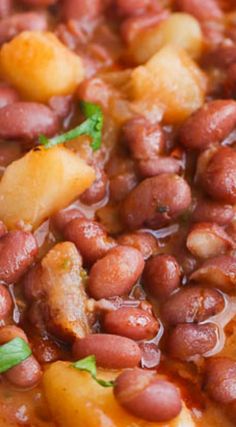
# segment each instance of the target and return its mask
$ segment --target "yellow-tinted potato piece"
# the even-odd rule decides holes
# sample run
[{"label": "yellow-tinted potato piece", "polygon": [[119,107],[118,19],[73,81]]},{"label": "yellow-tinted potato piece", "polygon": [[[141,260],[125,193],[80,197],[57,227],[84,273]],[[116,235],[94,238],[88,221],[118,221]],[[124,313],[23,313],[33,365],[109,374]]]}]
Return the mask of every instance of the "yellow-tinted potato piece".
[{"label": "yellow-tinted potato piece", "polygon": [[35,229],[47,218],[58,210],[66,206],[77,197],[91,185],[95,177],[94,170],[75,154],[62,146],[58,146],[47,150],[43,148],[29,152],[20,159],[12,163],[7,167],[0,183],[0,218],[6,225],[10,229],[17,228],[21,221]]},{"label": "yellow-tinted potato piece", "polygon": [[201,55],[203,44],[203,38],[200,25],[194,17],[185,13],[174,13],[161,23],[146,30],[141,31],[131,44],[130,51],[132,58],[138,64],[143,64],[155,54],[163,47],[168,44],[171,44],[176,47],[185,49],[188,54],[193,58],[197,58]]},{"label": "yellow-tinted potato piece", "polygon": [[[179,417],[171,422],[161,423],[151,423],[134,417],[127,412],[119,405],[115,399],[111,388],[105,388],[97,384],[88,373],[76,371],[66,362],[56,362],[50,366],[44,375],[43,381],[45,394],[51,412],[59,427],[194,427],[194,424],[188,411],[184,407]],[[99,370],[98,377],[108,380],[114,379],[117,375],[115,372]]]},{"label": "yellow-tinted potato piece", "polygon": [[207,81],[205,75],[199,68],[190,58],[184,50],[169,45],[163,48],[148,61],[146,65],[137,67],[133,72],[131,78],[131,87],[133,99],[139,101],[148,101],[155,105],[162,105],[164,109],[164,118],[165,122],[178,123],[183,121],[195,111],[203,105]]},{"label": "yellow-tinted potato piece", "polygon": [[0,51],[0,72],[3,78],[13,85],[25,97],[30,100],[46,102],[52,96],[69,94],[73,92],[78,84],[83,80],[84,74],[83,64],[80,58],[61,43],[54,34],[47,32],[27,31],[21,33],[8,43],[3,45]]}]

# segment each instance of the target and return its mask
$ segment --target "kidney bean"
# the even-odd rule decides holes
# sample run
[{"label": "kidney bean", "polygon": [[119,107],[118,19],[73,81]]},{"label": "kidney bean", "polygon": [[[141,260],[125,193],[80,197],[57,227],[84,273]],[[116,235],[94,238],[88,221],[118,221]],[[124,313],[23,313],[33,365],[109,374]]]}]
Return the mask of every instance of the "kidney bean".
[{"label": "kidney bean", "polygon": [[205,379],[207,390],[212,398],[217,402],[221,404],[227,404],[232,402],[236,400],[236,389],[235,385],[236,371],[236,361],[229,358],[221,357],[217,358],[213,358],[208,360],[206,366],[206,375]]},{"label": "kidney bean", "polygon": [[18,34],[23,31],[44,31],[48,28],[46,16],[40,13],[32,12],[24,12],[26,13],[21,13],[10,16],[5,18],[0,21],[0,45],[10,40]]},{"label": "kidney bean", "polygon": [[180,130],[180,141],[186,148],[203,150],[211,145],[219,143],[236,127],[236,102],[232,100],[215,100],[206,104],[186,120]]},{"label": "kidney bean", "polygon": [[132,369],[126,370],[119,375],[115,381],[114,394],[119,403],[129,412],[139,418],[152,422],[166,422],[171,420],[177,416],[180,413],[182,406],[180,394],[178,388],[168,381],[159,378],[154,371],[147,371],[136,368]]},{"label": "kidney bean", "polygon": [[33,351],[39,363],[51,363],[61,359],[62,357],[62,352],[57,344],[53,341],[49,339],[42,339],[42,337],[37,338],[36,340],[34,336],[33,345]]},{"label": "kidney bean", "polygon": [[111,88],[101,79],[96,77],[86,79],[80,84],[78,88],[77,93],[78,98],[92,103],[99,104],[104,108],[108,108],[109,104],[109,102],[112,92]]},{"label": "kidney bean", "polygon": [[204,7],[202,7],[202,4],[198,2],[200,1],[198,0],[175,0],[175,4],[178,9],[179,10],[193,15],[197,19],[200,21],[218,20],[219,19],[223,18],[223,14],[216,0],[206,0],[204,3]]},{"label": "kidney bean", "polygon": [[12,231],[4,235],[0,240],[0,280],[8,284],[16,282],[26,271],[32,263],[37,253],[37,244],[34,236],[30,233],[22,231]]},{"label": "kidney bean", "polygon": [[2,19],[9,15],[12,11],[13,6],[12,1],[13,0],[1,0],[0,5],[0,19]]},{"label": "kidney bean", "polygon": [[50,225],[52,225],[52,228],[59,232],[63,233],[63,232],[65,228],[72,220],[77,219],[84,218],[84,215],[82,211],[78,208],[66,208],[68,209],[63,209],[59,211],[50,218]]},{"label": "kidney bean", "polygon": [[140,348],[142,353],[141,363],[141,367],[143,368],[152,369],[150,368],[155,368],[160,364],[161,358],[161,352],[159,348],[158,348],[156,344],[148,342],[142,342],[138,344]]},{"label": "kidney bean", "polygon": [[0,108],[4,107],[9,104],[19,101],[19,96],[15,89],[12,88],[8,86],[2,85],[0,87]]},{"label": "kidney bean", "polygon": [[127,295],[129,293],[143,271],[144,265],[144,261],[141,253],[136,249],[126,246],[117,246],[109,251],[106,256],[96,262],[91,269],[88,282],[88,291],[91,296],[96,299],[107,298],[117,296]]},{"label": "kidney bean", "polygon": [[190,277],[190,279],[199,283],[203,283],[210,286],[216,287],[224,291],[229,292],[235,289],[236,281],[236,259],[231,256],[221,255],[210,259],[204,262],[201,267],[194,271]]},{"label": "kidney bean", "polygon": [[160,326],[158,322],[152,315],[145,311],[138,308],[128,308],[124,307],[117,310],[108,312],[104,317],[102,323],[105,332],[112,334],[123,336],[130,338],[134,340],[139,340],[150,339],[154,337],[157,333]]},{"label": "kidney bean", "polygon": [[195,256],[201,258],[208,258],[216,256],[226,252],[229,248],[230,249],[234,248],[234,243],[230,236],[225,232],[223,228],[216,224],[212,223],[199,223],[194,225],[191,230],[187,237],[186,245],[189,251]]},{"label": "kidney bean", "polygon": [[212,50],[207,54],[206,55],[204,59],[204,65],[207,67],[216,67],[221,69],[224,70],[230,66],[231,65],[235,63],[236,59],[236,44],[234,41],[227,39],[228,40],[223,40],[222,43],[218,44],[216,48]]},{"label": "kidney bean", "polygon": [[115,202],[119,202],[123,200],[138,183],[136,175],[132,172],[127,172],[127,173],[116,175],[117,176],[111,178],[109,183],[109,187],[110,199],[114,201]]},{"label": "kidney bean", "polygon": [[162,254],[164,255],[157,255],[149,259],[146,263],[143,276],[144,285],[148,292],[153,296],[157,298],[165,298],[170,295],[173,291],[179,287],[180,283],[180,279],[181,275],[180,268],[175,258],[169,255]]},{"label": "kidney bean", "polygon": [[81,359],[92,354],[96,357],[97,366],[110,369],[122,369],[137,366],[141,359],[141,352],[137,344],[132,340],[128,338],[115,335],[103,334],[94,334],[92,335],[87,335],[85,338],[76,340],[73,346],[73,354],[76,359]]},{"label": "kidney bean", "polygon": [[179,290],[179,292],[175,293],[168,298],[161,307],[161,314],[164,321],[171,325],[176,325],[180,323],[196,323],[201,322],[215,315],[223,310],[225,305],[224,299],[221,293],[214,289],[210,289],[198,286],[194,287],[186,287]]},{"label": "kidney bean", "polygon": [[197,204],[192,214],[191,219],[195,222],[212,222],[222,226],[229,224],[232,220],[234,216],[234,211],[232,206],[207,199],[198,200]]},{"label": "kidney bean", "polygon": [[70,95],[66,95],[68,96],[54,96],[49,99],[48,103],[49,107],[53,110],[58,117],[62,119],[66,118],[69,114],[72,107],[72,96]]},{"label": "kidney bean", "polygon": [[149,6],[150,6],[151,2],[151,0],[129,0],[129,2],[128,2],[125,0],[115,0],[115,3],[117,8],[120,15],[126,16],[133,15],[137,14],[141,12]]},{"label": "kidney bean", "polygon": [[14,161],[21,157],[22,152],[20,144],[18,142],[8,141],[6,142],[1,142],[0,145],[0,168],[4,168]]},{"label": "kidney bean", "polygon": [[118,244],[126,246],[130,246],[135,248],[141,252],[145,260],[146,259],[147,259],[156,252],[158,248],[158,244],[156,239],[155,238],[155,237],[148,233],[141,232],[138,232],[134,233],[129,233],[119,236],[117,239]]},{"label": "kidney bean", "polygon": [[30,356],[25,360],[18,365],[8,370],[4,375],[7,379],[10,382],[17,388],[26,389],[35,387],[40,381],[42,377],[42,371],[40,366],[34,356]]},{"label": "kidney bean", "polygon": [[[236,96],[236,65],[234,62],[228,69],[227,71],[226,78],[224,85],[224,90],[227,97],[231,98],[235,98]],[[235,41],[236,43],[236,38]],[[236,36],[236,33],[235,34]]]},{"label": "kidney bean", "polygon": [[107,190],[107,183],[108,181],[106,173],[100,168],[99,167],[95,167],[96,178],[91,187],[84,192],[80,197],[81,202],[87,205],[91,205],[100,202],[106,196]]},{"label": "kidney bean", "polygon": [[78,20],[85,17],[93,18],[98,16],[102,10],[102,5],[103,5],[101,0],[63,0],[61,9],[62,17],[65,20],[69,20],[73,19]]},{"label": "kidney bean", "polygon": [[114,240],[108,236],[103,226],[97,222],[84,218],[79,219],[75,219],[71,221],[66,226],[64,230],[64,234],[66,238],[74,243],[81,254],[83,258],[85,263],[92,264],[102,257],[107,254],[108,251],[116,245]]},{"label": "kidney bean", "polygon": [[20,0],[28,6],[33,7],[45,7],[50,6],[56,3],[59,0]]},{"label": "kidney bean", "polygon": [[58,119],[54,112],[46,106],[42,104],[33,102],[16,102],[0,109],[0,138],[7,139],[35,139],[41,134],[48,136],[52,136],[58,131],[59,127]]},{"label": "kidney bean", "polygon": [[1,320],[7,317],[10,313],[12,309],[13,304],[12,303],[12,299],[10,294],[8,290],[4,286],[0,284],[0,320]]},{"label": "kidney bean", "polygon": [[[165,10],[149,11],[137,16],[131,16],[124,20],[120,27],[121,36],[127,44],[131,43],[138,35],[141,31],[145,31],[145,30],[152,26],[156,26],[157,25],[164,20],[167,19],[170,13],[167,9],[163,9]],[[155,2],[156,5],[159,6],[157,2]]]},{"label": "kidney bean", "polygon": [[205,170],[200,176],[200,181],[203,188],[212,198],[225,203],[234,204],[236,201],[236,152],[232,148],[226,147],[220,147],[210,159],[207,165]]},{"label": "kidney bean", "polygon": [[175,174],[179,173],[181,169],[181,162],[177,159],[174,158],[170,156],[156,156],[156,157],[146,160],[142,160],[138,161],[137,166],[140,175],[144,178],[153,177],[164,173]]},{"label": "kidney bean", "polygon": [[5,225],[1,220],[0,223],[0,238],[6,234],[7,234],[7,229]]},{"label": "kidney bean", "polygon": [[157,228],[169,223],[176,218],[188,208],[191,202],[191,191],[186,181],[177,175],[173,174],[162,174],[155,177],[145,179],[128,195],[122,204],[121,209],[121,217],[125,225],[131,229],[141,228],[145,226],[152,228]]},{"label": "kidney bean", "polygon": [[24,293],[26,298],[30,301],[39,300],[42,295],[43,288],[41,282],[41,280],[42,268],[40,264],[37,264],[31,268],[26,274],[24,277],[23,282]]},{"label": "kidney bean", "polygon": [[2,345],[12,340],[17,337],[21,338],[22,339],[27,342],[28,342],[27,336],[26,335],[24,331],[20,328],[14,325],[6,325],[8,326],[1,327],[0,330],[0,345]]},{"label": "kidney bean", "polygon": [[193,360],[198,356],[203,356],[207,353],[213,350],[217,343],[218,339],[218,329],[216,325],[212,323],[205,324],[180,324],[176,326],[169,336],[167,344],[168,350],[171,356],[179,359],[183,361],[188,361]]}]

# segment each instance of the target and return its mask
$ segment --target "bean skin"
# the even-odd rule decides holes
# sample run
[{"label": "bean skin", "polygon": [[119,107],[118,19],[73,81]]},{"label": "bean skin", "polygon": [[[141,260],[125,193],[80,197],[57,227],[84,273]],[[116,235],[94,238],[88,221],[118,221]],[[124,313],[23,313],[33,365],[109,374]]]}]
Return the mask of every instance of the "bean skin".
[{"label": "bean skin", "polygon": [[150,339],[154,337],[157,333],[160,326],[158,322],[152,315],[145,311],[137,308],[128,308],[124,307],[117,310],[108,312],[104,317],[102,321],[102,325],[105,332],[112,334],[123,336],[130,338],[134,340],[139,340]]},{"label": "bean skin", "polygon": [[16,102],[0,109],[0,138],[7,139],[35,139],[41,134],[48,136],[53,136],[59,129],[58,117],[46,106],[40,103],[28,102]]},{"label": "bean skin", "polygon": [[136,343],[128,338],[115,335],[103,334],[95,334],[91,335],[87,335],[85,338],[76,340],[73,346],[73,354],[76,359],[81,359],[92,354],[96,357],[97,366],[109,369],[123,369],[137,366],[141,359],[141,351]]},{"label": "bean skin", "polygon": [[11,312],[13,304],[12,303],[12,299],[10,294],[6,287],[0,284],[0,320],[1,320],[7,317]]},{"label": "bean skin", "polygon": [[167,224],[176,218],[188,208],[191,202],[191,191],[186,181],[177,175],[173,174],[162,174],[155,177],[146,179],[139,184],[135,189],[131,191],[122,204],[120,214],[123,221],[126,226],[131,229],[137,229],[146,226],[152,228],[157,228]]},{"label": "bean skin", "polygon": [[236,389],[235,385],[236,371],[236,361],[229,358],[221,357],[217,358],[213,358],[208,360],[206,366],[206,370],[205,381],[207,390],[211,397],[217,402],[221,404],[227,404],[235,401],[236,397]]},{"label": "bean skin", "polygon": [[162,319],[170,325],[176,325],[180,323],[196,323],[204,321],[220,312],[224,309],[225,304],[223,296],[216,290],[197,286],[195,287],[187,287],[183,288],[178,292],[173,294],[161,307],[161,313]]},{"label": "bean skin", "polygon": [[143,280],[145,288],[154,297],[163,299],[167,297],[175,290],[179,287],[180,283],[180,279],[181,275],[180,268],[175,258],[169,255],[157,255],[149,259],[146,263],[143,276]]},{"label": "bean skin", "polygon": [[10,382],[16,387],[22,389],[27,389],[35,387],[40,381],[42,377],[42,371],[40,366],[34,356],[30,356],[25,360],[18,365],[8,370],[4,375],[7,379]]},{"label": "bean skin", "polygon": [[0,108],[6,107],[5,106],[13,103],[19,101],[19,96],[17,92],[12,88],[8,86],[3,85],[1,86],[0,87]]},{"label": "bean skin", "polygon": [[119,375],[116,380],[114,390],[114,394],[119,403],[129,412],[139,418],[152,422],[166,422],[171,420],[177,416],[180,412],[182,407],[180,394],[178,389],[167,380],[159,379],[155,372],[156,371],[147,371],[136,368],[127,370],[126,370]]},{"label": "bean skin", "polygon": [[148,233],[140,232],[139,232],[130,233],[124,234],[118,237],[117,240],[118,244],[126,246],[130,246],[135,248],[141,252],[144,258],[144,259],[148,259],[149,257],[157,252],[158,248],[157,238],[156,240],[155,237]]},{"label": "bean skin", "polygon": [[212,101],[206,104],[186,120],[180,131],[180,142],[186,147],[192,149],[203,150],[207,148],[211,145],[217,144],[227,137],[229,133],[233,130],[236,124],[236,102],[232,100],[215,100],[217,101]]},{"label": "bean skin", "polygon": [[202,199],[198,201],[191,218],[195,222],[212,222],[222,226],[229,224],[232,220],[234,216],[234,211],[232,206],[228,204],[224,204],[207,199]]},{"label": "bean skin", "polygon": [[84,213],[83,215],[82,211],[77,208],[71,208],[69,209],[63,209],[59,211],[50,218],[50,223],[51,227],[62,234],[65,228],[72,220],[77,219],[84,218]]},{"label": "bean skin", "polygon": [[203,356],[210,351],[212,351],[216,345],[218,340],[218,329],[216,325],[212,323],[202,324],[184,324],[186,323],[177,325],[171,333],[168,338],[167,345],[169,354],[173,357],[179,359],[183,361],[187,361],[194,360],[195,357],[199,356]]},{"label": "bean skin", "polygon": [[223,16],[222,12],[216,0],[206,0],[204,3],[204,7],[202,7],[202,4],[197,0],[175,0],[175,4],[178,10],[191,14],[197,19],[200,21],[204,21],[215,20],[221,19]]},{"label": "bean skin", "polygon": [[4,235],[0,240],[0,280],[7,284],[10,284],[15,282],[25,273],[32,263],[37,253],[37,244],[34,236],[30,233],[22,231],[12,231]]},{"label": "bean skin", "polygon": [[5,18],[0,21],[0,44],[10,41],[15,36],[23,31],[45,31],[48,25],[46,17],[44,14],[35,12],[26,12],[24,13],[19,13]]},{"label": "bean skin", "polygon": [[109,251],[106,256],[96,262],[90,271],[89,279],[87,284],[89,295],[96,299],[109,298],[109,297],[126,295],[129,293],[143,271],[144,265],[144,261],[141,253],[136,249],[126,246],[117,246]]},{"label": "bean skin", "polygon": [[79,219],[74,219],[65,227],[64,234],[67,239],[75,244],[78,250],[81,254],[86,264],[92,264],[107,254],[108,251],[115,246],[115,241],[108,236],[104,228],[98,223],[94,221],[83,218]]}]

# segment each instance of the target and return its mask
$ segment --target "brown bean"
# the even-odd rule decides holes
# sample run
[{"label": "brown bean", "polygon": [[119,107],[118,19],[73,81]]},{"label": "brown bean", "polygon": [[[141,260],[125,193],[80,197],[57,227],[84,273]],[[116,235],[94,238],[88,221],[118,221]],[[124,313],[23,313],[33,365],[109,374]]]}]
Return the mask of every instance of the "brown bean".
[{"label": "brown bean", "polygon": [[95,180],[89,189],[84,192],[80,197],[81,202],[87,205],[90,205],[98,203],[106,196],[108,179],[106,174],[101,168],[95,167],[96,178]]},{"label": "brown bean", "polygon": [[152,228],[157,228],[167,224],[184,212],[189,206],[191,202],[191,191],[186,181],[177,175],[173,174],[162,174],[155,177],[146,179],[139,184],[125,199],[121,207],[121,216],[125,225],[131,229],[141,228],[145,226]]},{"label": "brown bean", "polygon": [[146,263],[144,271],[143,280],[145,288],[151,295],[157,298],[164,298],[168,297],[171,293],[179,287],[180,283],[180,279],[181,275],[180,268],[176,260],[173,256],[162,254],[164,255],[157,255],[149,259]]},{"label": "brown bean", "polygon": [[69,224],[65,227],[64,232],[65,238],[74,243],[81,254],[83,258],[85,263],[92,264],[99,259],[106,255],[108,251],[116,245],[114,240],[108,236],[103,226],[96,222],[85,218],[75,219],[69,222]]},{"label": "brown bean", "polygon": [[5,106],[13,103],[19,101],[19,96],[15,89],[12,88],[8,86],[2,85],[0,87],[0,108],[5,107]]},{"label": "brown bean", "polygon": [[87,286],[88,286],[88,291],[91,296],[96,299],[107,298],[117,296],[127,295],[129,293],[143,271],[144,265],[143,255],[137,250],[133,248],[125,246],[117,246],[109,251],[106,256],[96,262],[91,269]]},{"label": "brown bean", "polygon": [[52,225],[52,228],[59,232],[63,233],[63,232],[65,228],[72,220],[77,219],[84,218],[84,215],[82,211],[78,208],[66,208],[68,209],[63,209],[59,211],[50,218],[50,225]]},{"label": "brown bean", "polygon": [[236,361],[229,358],[221,357],[217,358],[213,358],[208,360],[206,366],[206,378],[205,378],[207,390],[212,398],[217,402],[221,404],[227,404],[232,402],[236,400],[236,390],[235,386],[236,370]]},{"label": "brown bean", "polygon": [[194,360],[198,356],[203,356],[214,349],[217,344],[218,340],[218,329],[216,325],[212,323],[208,323],[206,324],[181,324],[177,325],[171,333],[168,338],[167,344],[168,350],[170,355],[181,360],[186,361]]},{"label": "brown bean", "polygon": [[132,172],[127,172],[127,173],[116,175],[117,176],[111,178],[109,187],[110,199],[115,202],[119,202],[123,200],[138,183],[138,181],[136,176],[137,175]]},{"label": "brown bean", "polygon": [[128,308],[124,307],[117,310],[111,311],[106,314],[105,315],[102,322],[102,326],[107,333],[123,336],[130,338],[134,340],[139,340],[150,339],[154,337],[157,333],[160,325],[156,319],[152,315],[145,311],[138,308]]},{"label": "brown bean", "polygon": [[59,125],[57,116],[46,106],[40,103],[28,102],[16,102],[0,109],[0,138],[7,139],[35,139],[41,134],[48,136],[52,136],[58,131]]},{"label": "brown bean", "polygon": [[205,171],[203,171],[200,177],[200,181],[203,188],[212,198],[221,202],[232,204],[236,203],[236,152],[232,148],[226,147],[221,147],[216,151],[210,159],[206,167]]},{"label": "brown bean", "polygon": [[178,388],[168,381],[159,378],[154,371],[147,371],[136,368],[131,370],[126,370],[119,375],[116,380],[114,390],[114,394],[119,403],[130,413],[139,418],[152,422],[166,422],[171,420],[177,416],[180,413],[182,406],[180,394]]},{"label": "brown bean", "polygon": [[40,13],[32,12],[24,12],[26,13],[21,13],[9,16],[5,18],[0,21],[0,44],[7,42],[17,35],[23,31],[45,31],[47,28],[47,21],[46,16]]},{"label": "brown bean", "polygon": [[202,7],[202,4],[198,2],[200,1],[198,0],[175,0],[175,4],[178,9],[179,10],[193,15],[197,19],[200,21],[217,20],[222,18],[223,14],[216,0],[206,0],[204,3],[204,7]]},{"label": "brown bean", "polygon": [[84,17],[87,17],[92,18],[97,17],[100,13],[102,9],[102,1],[100,0],[63,0],[61,10],[63,19],[68,20],[72,19],[79,20]]},{"label": "brown bean", "polygon": [[157,156],[147,160],[141,160],[137,162],[137,168],[140,175],[144,178],[152,177],[165,173],[174,174],[178,174],[182,168],[181,163],[179,160],[170,156],[169,157],[165,156]]},{"label": "brown bean", "polygon": [[1,220],[0,222],[0,238],[4,236],[6,233],[7,235],[7,229],[5,225]]},{"label": "brown bean", "polygon": [[20,328],[14,325],[8,325],[1,328],[0,329],[0,345],[2,345],[12,340],[17,337],[21,338],[22,339],[27,342],[28,342],[27,336],[26,335],[24,331]]},{"label": "brown bean", "polygon": [[7,288],[0,284],[0,319],[1,321],[9,315],[12,309],[12,307],[13,305],[11,296]]},{"label": "brown bean", "polygon": [[229,292],[235,289],[236,281],[236,258],[231,256],[221,255],[210,259],[204,262],[201,267],[194,271],[190,277],[190,280],[195,281],[199,283],[203,283],[209,286],[215,287],[220,289],[223,291]]},{"label": "brown bean", "polygon": [[9,15],[12,11],[13,5],[13,1],[11,0],[1,0],[0,5],[0,19],[2,19]]},{"label": "brown bean", "polygon": [[126,246],[130,246],[135,248],[141,252],[144,258],[144,259],[148,259],[149,257],[157,252],[158,246],[157,239],[149,233],[139,232],[130,233],[124,234],[118,237],[117,240],[118,244]]},{"label": "brown bean", "polygon": [[212,223],[198,223],[193,226],[189,233],[187,237],[186,245],[188,249],[195,257],[204,258],[208,258],[216,256],[225,253],[228,249],[233,249],[235,245],[233,240],[230,237],[224,230],[223,228],[216,224]]},{"label": "brown bean", "polygon": [[196,323],[204,321],[222,311],[225,305],[224,299],[221,293],[214,289],[210,289],[198,286],[194,287],[187,287],[180,289],[180,291],[171,295],[169,299],[161,306],[161,314],[164,321],[171,325],[176,325],[180,323]]},{"label": "brown bean", "polygon": [[203,150],[211,145],[219,143],[226,138],[231,131],[235,128],[236,122],[236,102],[232,100],[215,100],[206,104],[202,107],[189,118],[186,121],[183,125],[180,131],[180,141],[186,148]]},{"label": "brown bean", "polygon": [[220,225],[225,225],[229,224],[232,220],[234,216],[234,211],[232,206],[207,199],[199,199],[191,217],[194,222],[213,222]]},{"label": "brown bean", "polygon": [[32,263],[37,253],[37,244],[34,236],[30,233],[22,231],[12,231],[4,235],[0,240],[0,280],[8,284],[16,282],[26,271]]},{"label": "brown bean", "polygon": [[8,370],[4,375],[8,380],[10,382],[17,388],[26,389],[34,387],[39,383],[42,377],[42,371],[40,366],[34,356],[30,356],[25,360],[18,365]]},{"label": "brown bean", "polygon": [[122,369],[137,366],[141,359],[141,352],[137,344],[132,340],[128,338],[115,335],[103,334],[92,334],[94,335],[89,335],[82,339],[77,339],[73,346],[73,354],[76,359],[81,359],[90,355],[95,355],[97,364],[100,367],[111,369]]}]

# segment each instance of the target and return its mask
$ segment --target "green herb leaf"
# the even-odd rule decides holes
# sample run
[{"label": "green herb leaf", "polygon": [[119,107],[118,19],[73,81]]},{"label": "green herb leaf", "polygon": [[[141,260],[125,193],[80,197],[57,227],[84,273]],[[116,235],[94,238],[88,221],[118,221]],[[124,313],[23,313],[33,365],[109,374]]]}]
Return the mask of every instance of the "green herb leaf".
[{"label": "green herb leaf", "polygon": [[2,373],[13,367],[17,365],[29,357],[32,353],[32,352],[28,344],[22,339],[18,337],[17,337],[5,344],[0,346],[0,373]]},{"label": "green herb leaf", "polygon": [[73,367],[79,370],[84,371],[85,371],[91,374],[92,378],[100,385],[104,387],[113,387],[114,385],[114,381],[106,381],[102,379],[97,378],[97,372],[96,363],[96,359],[94,355],[91,355],[72,364]]},{"label": "green herb leaf", "polygon": [[82,101],[81,104],[81,109],[87,119],[82,123],[73,129],[61,135],[59,135],[49,139],[44,135],[39,135],[39,140],[40,144],[46,148],[50,148],[59,144],[72,140],[77,137],[82,135],[86,135],[90,136],[92,140],[91,145],[92,149],[95,151],[99,149],[101,145],[101,141],[103,124],[103,115],[100,107],[94,104]]}]

